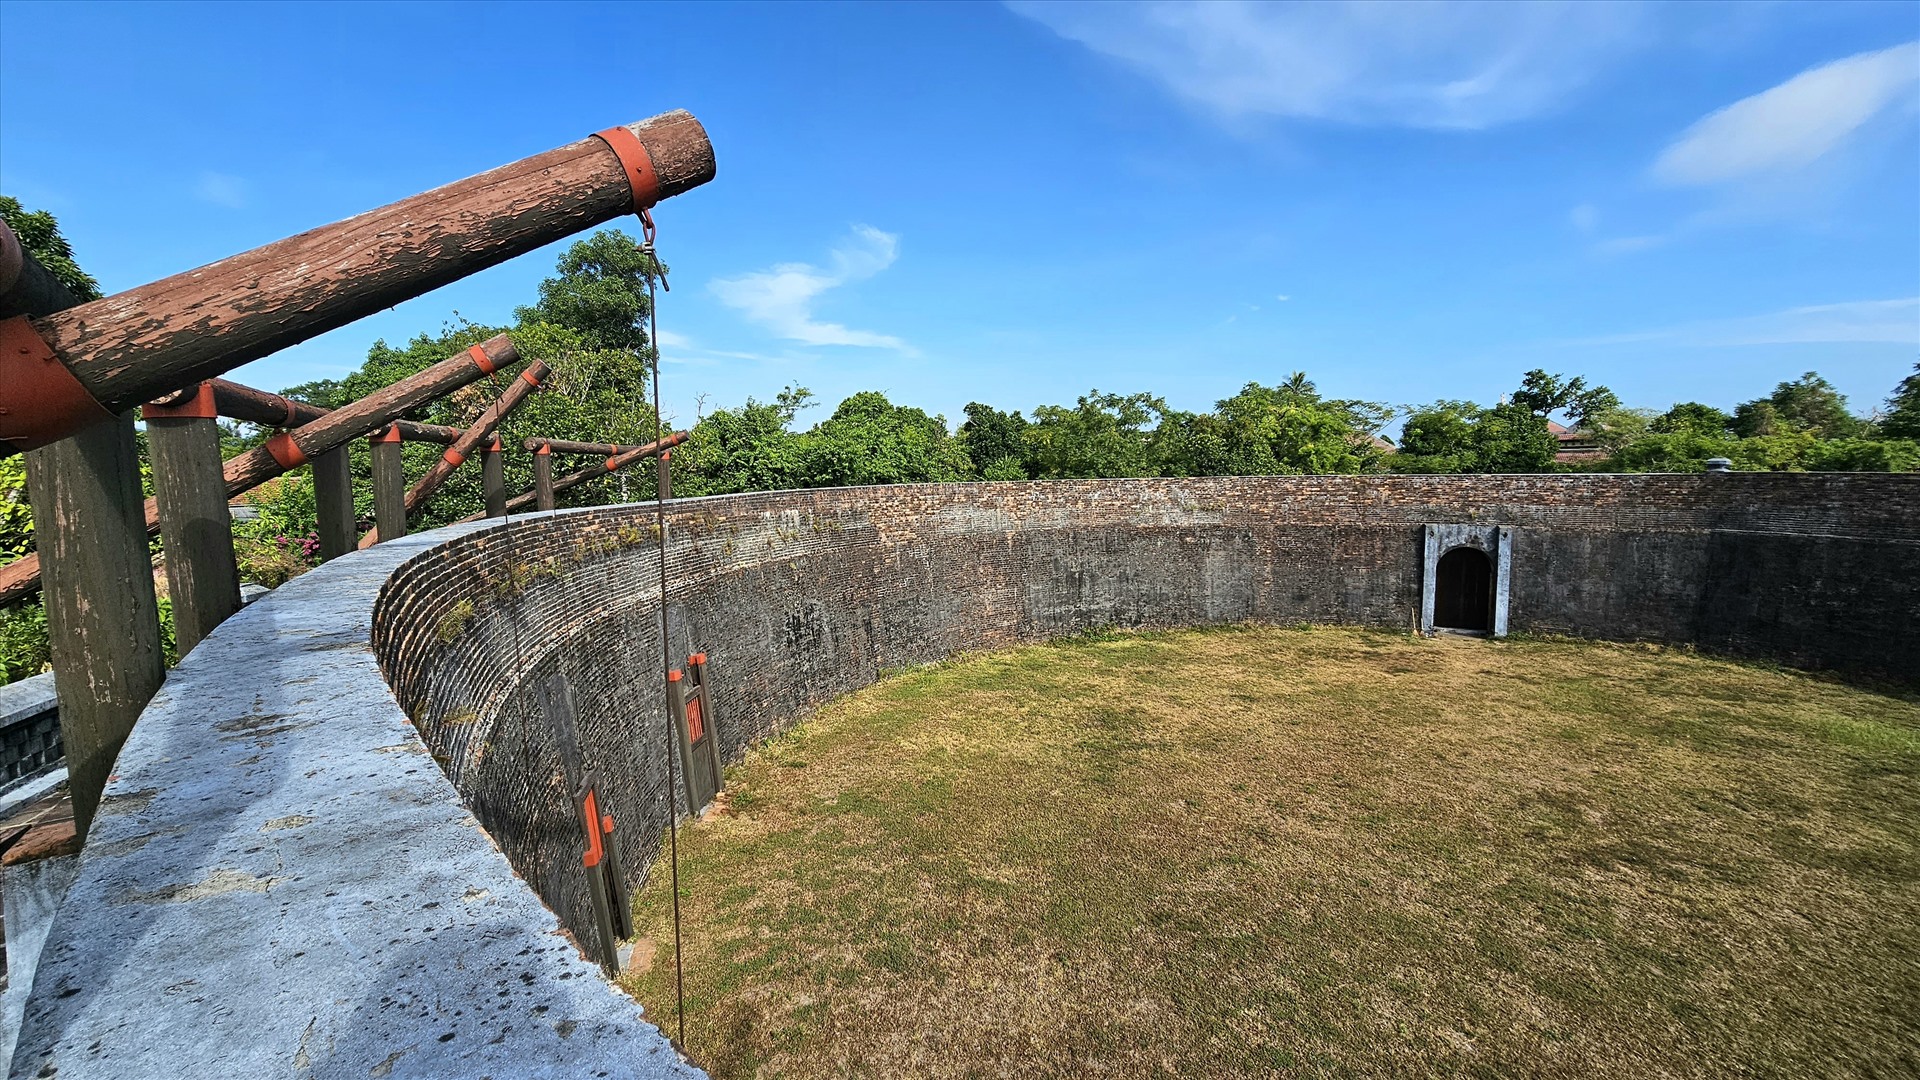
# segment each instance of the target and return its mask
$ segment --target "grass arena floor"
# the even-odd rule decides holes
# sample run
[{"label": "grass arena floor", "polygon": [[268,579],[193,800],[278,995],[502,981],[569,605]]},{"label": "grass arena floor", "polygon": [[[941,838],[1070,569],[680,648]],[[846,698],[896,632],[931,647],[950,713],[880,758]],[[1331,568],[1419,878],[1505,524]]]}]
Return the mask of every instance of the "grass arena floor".
[{"label": "grass arena floor", "polygon": [[[716,1076],[1204,1076],[1857,1077],[1920,1075],[1920,701],[1805,676],[1660,649],[1562,641],[1423,640],[1370,630],[1239,628],[1074,639],[917,668],[833,704],[732,769],[721,806],[680,834],[689,1053]],[[641,961],[621,981],[670,1034],[675,1012],[668,873],[662,863],[636,901]]]}]

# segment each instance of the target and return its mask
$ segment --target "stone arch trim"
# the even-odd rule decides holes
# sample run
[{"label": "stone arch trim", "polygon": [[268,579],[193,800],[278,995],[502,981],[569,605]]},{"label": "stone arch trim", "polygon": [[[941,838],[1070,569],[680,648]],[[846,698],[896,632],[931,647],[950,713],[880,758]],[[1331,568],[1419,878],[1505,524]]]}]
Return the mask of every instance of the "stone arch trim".
[{"label": "stone arch trim", "polygon": [[1478,550],[1488,557],[1492,567],[1494,585],[1491,637],[1504,638],[1509,632],[1514,529],[1507,526],[1491,525],[1427,523],[1424,528],[1424,548],[1421,579],[1420,626],[1422,632],[1431,635],[1439,629],[1436,624],[1437,571],[1441,559],[1451,551],[1463,547]]}]

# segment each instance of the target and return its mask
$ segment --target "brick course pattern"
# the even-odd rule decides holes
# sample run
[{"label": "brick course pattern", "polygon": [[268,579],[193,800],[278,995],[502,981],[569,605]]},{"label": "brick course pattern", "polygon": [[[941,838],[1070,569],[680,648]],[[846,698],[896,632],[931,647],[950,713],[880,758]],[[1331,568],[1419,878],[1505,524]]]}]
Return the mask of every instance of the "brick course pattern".
[{"label": "brick course pattern", "polygon": [[[894,668],[1101,627],[1166,627],[1242,621],[1408,626],[1420,600],[1425,523],[1513,526],[1511,630],[1690,644],[1724,654],[1912,677],[1920,670],[1920,479],[1862,474],[1609,475],[1206,478],[906,486],[763,493],[678,501],[668,505],[669,650],[678,665],[691,652],[707,652],[715,688],[714,715],[724,759]],[[593,924],[579,864],[583,836],[532,688],[557,670],[573,685],[584,753],[625,836],[629,875],[637,885],[663,834],[668,740],[662,684],[653,508],[633,505],[526,517],[456,538],[408,562],[387,581],[373,616],[374,648],[392,690],[465,800],[526,880],[577,935]]]}]

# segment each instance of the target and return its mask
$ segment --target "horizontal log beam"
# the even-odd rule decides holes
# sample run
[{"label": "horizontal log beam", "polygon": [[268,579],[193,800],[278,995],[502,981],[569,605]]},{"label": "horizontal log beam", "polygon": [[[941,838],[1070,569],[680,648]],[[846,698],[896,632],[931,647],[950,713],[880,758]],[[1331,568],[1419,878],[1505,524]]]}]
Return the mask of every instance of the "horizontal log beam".
[{"label": "horizontal log beam", "polygon": [[[608,142],[591,136],[554,150],[144,286],[34,320],[34,330],[83,388],[111,414],[147,402],[635,210],[636,195],[626,167]],[[648,154],[657,182],[655,201],[676,195],[713,179],[713,146],[696,118],[677,110],[626,126]],[[0,387],[0,409],[9,406],[9,388]],[[68,431],[84,425],[76,414]]]},{"label": "horizontal log beam", "polygon": [[613,457],[637,448],[637,446],[534,437],[523,440],[524,449],[535,453],[543,444],[553,453],[576,454],[592,454],[607,457]]},{"label": "horizontal log beam", "polygon": [[[251,489],[357,437],[385,427],[399,415],[482,378],[486,373],[470,349],[322,417],[315,422],[277,436],[267,444],[229,459],[223,468],[229,498]],[[0,568],[0,606],[33,594],[40,586],[40,559],[36,552]],[[503,333],[475,347],[487,356],[489,367],[497,369],[518,362],[519,356],[509,337]],[[145,522],[149,536],[159,529],[159,510],[155,499],[145,501]]]},{"label": "horizontal log beam", "polygon": [[[609,475],[622,467],[681,445],[688,440],[691,434],[683,429],[656,442],[634,447],[621,454],[553,481],[552,490],[557,494],[580,484]],[[536,492],[529,490],[507,501],[506,508],[508,513],[533,505],[536,499]],[[478,520],[487,515],[482,512],[460,519],[460,523]],[[531,440],[536,444],[546,440]]]},{"label": "horizontal log beam", "polygon": [[[449,448],[414,484],[404,497],[404,512],[411,514],[437,491],[458,466],[485,444],[491,442],[498,425],[537,389],[549,370],[544,361],[536,360],[527,366],[469,428],[462,432]],[[362,550],[380,541],[378,525],[357,543]]]},{"label": "horizontal log beam", "polygon": [[[214,392],[216,408],[220,416],[264,427],[293,428],[314,422],[329,414],[332,410],[222,379],[209,380]],[[395,422],[404,440],[433,442],[443,445],[451,445],[461,432],[459,428],[402,420]]]}]

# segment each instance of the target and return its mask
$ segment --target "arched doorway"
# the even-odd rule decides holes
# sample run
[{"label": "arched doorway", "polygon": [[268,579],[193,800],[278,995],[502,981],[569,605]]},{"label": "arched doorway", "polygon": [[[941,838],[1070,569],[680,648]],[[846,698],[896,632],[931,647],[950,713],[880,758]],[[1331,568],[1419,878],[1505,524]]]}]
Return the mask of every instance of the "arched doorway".
[{"label": "arched doorway", "polygon": [[1445,552],[1437,563],[1434,585],[1434,625],[1438,628],[1483,633],[1492,632],[1494,597],[1492,562],[1484,552],[1475,547],[1459,546]]}]

